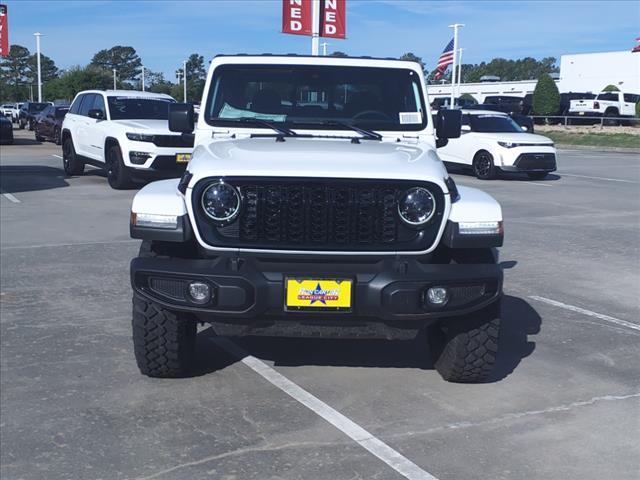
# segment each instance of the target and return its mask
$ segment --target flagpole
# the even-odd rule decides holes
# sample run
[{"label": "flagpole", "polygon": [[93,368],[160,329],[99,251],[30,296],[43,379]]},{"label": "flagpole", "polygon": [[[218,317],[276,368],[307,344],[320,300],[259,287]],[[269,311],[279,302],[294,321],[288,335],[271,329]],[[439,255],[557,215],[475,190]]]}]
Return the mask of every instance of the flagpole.
[{"label": "flagpole", "polygon": [[312,0],[312,56],[319,56],[319,44],[320,22],[320,0]]},{"label": "flagpole", "polygon": [[453,24],[448,27],[454,29],[453,59],[452,71],[451,80],[450,108],[453,108],[455,96],[454,92],[457,63],[458,43],[458,29],[464,26],[464,24]]},{"label": "flagpole", "polygon": [[463,48],[459,48],[459,56],[458,61],[459,59],[457,82],[457,91],[456,96],[460,98],[460,90],[461,78],[462,62],[462,58]]}]

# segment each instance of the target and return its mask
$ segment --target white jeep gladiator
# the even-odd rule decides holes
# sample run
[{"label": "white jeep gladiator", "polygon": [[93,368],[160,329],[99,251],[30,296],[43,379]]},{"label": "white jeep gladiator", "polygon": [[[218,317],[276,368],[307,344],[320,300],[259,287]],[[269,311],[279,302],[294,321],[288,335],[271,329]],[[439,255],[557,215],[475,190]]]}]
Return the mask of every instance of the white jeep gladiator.
[{"label": "white jeep gladiator", "polygon": [[130,270],[133,293],[133,344],[140,372],[157,378],[186,375],[194,359],[197,323],[208,323],[219,336],[261,335],[412,339],[426,329],[435,368],[449,381],[476,382],[487,379],[496,358],[500,325],[500,303],[503,277],[495,249],[503,243],[502,207],[489,195],[473,188],[457,187],[438,156],[435,148],[460,135],[461,111],[442,109],[432,121],[422,68],[416,63],[388,59],[270,56],[217,56],[211,63],[196,126],[192,104],[171,104],[168,125],[173,132],[196,132],[193,156],[181,179],[154,182],[144,187],[133,199],[130,228],[132,238],[143,239],[139,255],[132,260]]},{"label": "white jeep gladiator", "polygon": [[193,149],[193,132],[183,135],[170,132],[168,128],[168,106],[176,101],[169,95],[129,90],[91,90],[78,93],[65,117],[62,127],[63,166],[67,175],[81,175],[86,163],[106,170],[110,186],[117,189],[128,188],[133,181],[138,180],[179,177],[185,170]]},{"label": "white jeep gladiator", "polygon": [[569,116],[601,117],[605,117],[604,124],[611,125],[618,125],[620,121],[620,117],[635,117],[635,106],[640,100],[640,95],[620,92],[616,91],[603,91],[597,95],[596,99],[579,99],[570,101]]}]

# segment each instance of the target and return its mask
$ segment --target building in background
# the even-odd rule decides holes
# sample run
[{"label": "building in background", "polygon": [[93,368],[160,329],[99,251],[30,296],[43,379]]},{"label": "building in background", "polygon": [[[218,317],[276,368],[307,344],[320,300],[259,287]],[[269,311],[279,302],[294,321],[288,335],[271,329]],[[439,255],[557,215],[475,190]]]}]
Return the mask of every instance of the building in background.
[{"label": "building in background", "polygon": [[[597,93],[610,84],[617,86],[622,92],[640,94],[640,52],[620,51],[612,52],[561,55],[560,64],[560,73],[556,82],[561,93],[570,92],[588,92]],[[471,95],[480,103],[484,102],[485,97],[491,95],[497,95],[524,96],[533,92],[538,79],[518,81],[488,81],[473,83],[462,83],[459,88],[459,95],[467,93]],[[427,86],[430,99],[450,97],[451,84],[440,85],[433,84]]]}]

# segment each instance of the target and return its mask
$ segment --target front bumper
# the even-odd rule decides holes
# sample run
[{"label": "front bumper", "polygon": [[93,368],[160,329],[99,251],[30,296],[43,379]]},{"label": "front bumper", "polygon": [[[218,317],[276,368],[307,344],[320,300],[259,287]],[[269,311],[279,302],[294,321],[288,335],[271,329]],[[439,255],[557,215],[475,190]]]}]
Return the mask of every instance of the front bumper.
[{"label": "front bumper", "polygon": [[549,152],[528,152],[520,154],[516,157],[511,165],[507,164],[503,164],[500,168],[504,171],[513,172],[552,172],[557,169],[556,154]]},{"label": "front bumper", "polygon": [[177,163],[176,160],[175,154],[171,155],[159,155],[155,156],[152,162],[150,162],[149,166],[137,165],[127,166],[133,178],[143,180],[152,180],[176,178],[180,177],[186,169],[187,163]]},{"label": "front bumper", "polygon": [[[207,259],[152,258],[137,257],[131,261],[131,281],[134,292],[171,310],[192,313],[199,321],[242,326],[248,329],[276,322],[300,325],[312,323],[347,327],[361,321],[391,325],[395,328],[420,328],[441,317],[452,317],[475,311],[497,300],[501,296],[503,274],[498,264],[440,264],[422,263],[414,258],[400,258],[376,259],[347,263],[339,259],[332,262],[311,257],[284,260],[282,256],[277,257],[239,256],[226,255]],[[353,279],[353,294],[351,308],[348,312],[285,311],[285,281],[287,277],[318,279]],[[190,302],[187,290],[189,282],[198,280],[208,283],[214,293],[214,300],[203,306]],[[433,286],[445,286],[450,292],[449,302],[443,307],[430,307],[424,299],[425,290]]]}]

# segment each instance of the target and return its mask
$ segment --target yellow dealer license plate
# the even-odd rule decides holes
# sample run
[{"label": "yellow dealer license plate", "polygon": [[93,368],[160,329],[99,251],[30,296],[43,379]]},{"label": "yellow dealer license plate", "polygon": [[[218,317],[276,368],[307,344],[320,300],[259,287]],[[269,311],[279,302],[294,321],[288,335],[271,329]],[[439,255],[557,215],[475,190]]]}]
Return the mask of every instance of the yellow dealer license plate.
[{"label": "yellow dealer license plate", "polygon": [[348,279],[337,280],[335,279],[310,279],[288,278],[285,280],[286,284],[285,310],[292,311],[325,311],[329,310],[340,311],[346,311],[351,309],[352,303],[352,280]]},{"label": "yellow dealer license plate", "polygon": [[176,154],[176,163],[187,163],[189,162],[191,158],[191,154],[189,153],[178,153],[180,154]]}]

